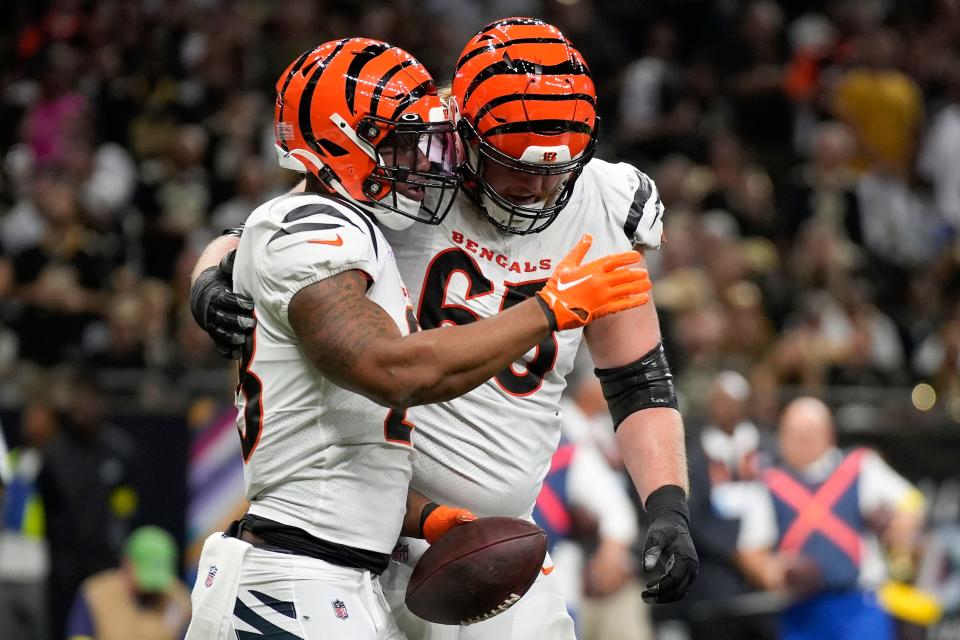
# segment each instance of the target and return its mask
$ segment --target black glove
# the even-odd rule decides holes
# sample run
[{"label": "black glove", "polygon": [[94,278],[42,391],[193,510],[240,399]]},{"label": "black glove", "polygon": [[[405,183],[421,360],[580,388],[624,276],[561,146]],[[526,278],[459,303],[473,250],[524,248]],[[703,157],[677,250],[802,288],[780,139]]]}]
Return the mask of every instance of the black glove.
[{"label": "black glove", "polygon": [[239,359],[241,355],[240,347],[245,343],[247,337],[257,325],[253,313],[254,306],[252,300],[234,293],[232,288],[233,263],[235,256],[235,250],[231,250],[221,261],[220,266],[207,268],[199,275],[190,292],[190,307],[195,320],[213,338],[220,355],[234,359]]},{"label": "black glove", "polygon": [[652,572],[659,568],[664,572],[661,576],[647,583],[642,595],[644,602],[663,604],[680,600],[691,587],[699,572],[699,562],[689,529],[690,517],[683,488],[675,485],[667,485],[657,489],[648,496],[645,506],[650,522],[643,550],[644,571]]}]

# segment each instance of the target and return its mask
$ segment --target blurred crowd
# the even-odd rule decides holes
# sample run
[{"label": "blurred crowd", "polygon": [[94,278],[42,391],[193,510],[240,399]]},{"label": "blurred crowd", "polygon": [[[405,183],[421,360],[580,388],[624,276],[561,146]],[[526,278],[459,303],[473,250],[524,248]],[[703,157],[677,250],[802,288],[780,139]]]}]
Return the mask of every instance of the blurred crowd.
[{"label": "blurred crowd", "polygon": [[[272,128],[274,83],[281,68],[301,51],[338,36],[363,35],[406,47],[445,83],[466,38],[492,18],[533,14],[557,25],[583,53],[595,76],[602,122],[600,157],[630,161],[656,179],[666,209],[664,249],[649,256],[666,342],[689,425],[709,422],[711,390],[722,372],[736,371],[751,388],[749,419],[768,429],[777,424],[785,388],[830,399],[865,398],[861,411],[844,416],[853,424],[909,419],[903,410],[875,411],[889,399],[960,422],[960,4],[957,0],[716,1],[548,0],[316,0],[37,0],[5,3],[0,84],[0,282],[0,406],[24,408],[20,440],[39,450],[55,437],[46,432],[70,398],[71,380],[84,379],[116,402],[124,398],[142,410],[183,412],[200,393],[229,393],[231,372],[187,310],[188,272],[206,241],[241,222],[256,205],[290,187],[293,176],[276,167]],[[607,544],[595,582],[587,590],[603,592],[623,549]]]}]

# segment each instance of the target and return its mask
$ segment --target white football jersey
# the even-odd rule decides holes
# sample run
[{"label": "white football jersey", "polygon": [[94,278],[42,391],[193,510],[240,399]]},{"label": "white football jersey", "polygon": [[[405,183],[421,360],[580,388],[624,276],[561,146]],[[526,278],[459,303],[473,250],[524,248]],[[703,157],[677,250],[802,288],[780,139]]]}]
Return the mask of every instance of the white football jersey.
[{"label": "white football jersey", "polygon": [[[366,295],[389,314],[405,336],[409,331],[408,317],[409,301],[388,242],[364,212],[339,200],[313,193],[279,196],[256,209],[247,220],[236,255],[234,271],[234,290],[254,300],[258,324],[244,351],[236,400],[245,466],[246,495],[251,504],[250,513],[302,529],[324,540],[382,553],[392,550],[400,531],[411,473],[412,453],[410,427],[402,411],[389,410],[360,395],[338,387],[322,375],[303,355],[288,318],[288,305],[296,292],[325,278],[353,268],[366,273],[371,282]],[[344,317],[333,321],[348,323],[354,319]]]},{"label": "white football jersey", "polygon": [[[586,232],[593,235],[593,244],[584,261],[630,249],[634,244],[657,249],[661,241],[663,208],[653,181],[628,164],[613,164],[596,159],[588,163],[576,185],[569,204],[543,232],[521,236],[500,234],[480,213],[463,193],[440,226],[416,225],[402,232],[388,232],[404,281],[408,284],[422,329],[452,324],[461,324],[488,317],[533,295],[549,277],[557,264]],[[560,398],[582,336],[582,330],[556,332],[507,369],[469,393],[455,400],[409,409],[417,446],[412,485],[433,500],[470,508],[479,515],[529,516],[560,436]]]}]

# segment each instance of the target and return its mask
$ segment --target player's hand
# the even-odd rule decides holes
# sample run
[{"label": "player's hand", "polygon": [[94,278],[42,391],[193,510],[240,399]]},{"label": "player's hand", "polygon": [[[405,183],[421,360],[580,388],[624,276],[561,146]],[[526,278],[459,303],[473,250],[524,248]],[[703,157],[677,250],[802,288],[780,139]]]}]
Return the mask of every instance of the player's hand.
[{"label": "player's hand", "polygon": [[553,330],[565,330],[581,327],[598,318],[647,303],[651,285],[647,270],[633,267],[642,259],[638,252],[630,251],[606,256],[584,264],[580,264],[592,243],[592,237],[587,233],[557,266],[552,276],[537,294]]},{"label": "player's hand", "polygon": [[475,521],[478,517],[467,509],[442,505],[431,504],[424,507],[421,528],[423,537],[428,543],[432,544],[452,528]]},{"label": "player's hand", "polygon": [[201,272],[191,289],[190,296],[190,307],[195,320],[213,339],[220,354],[225,357],[240,359],[240,348],[257,324],[253,314],[253,301],[232,291],[232,275],[235,250],[231,250],[221,261],[217,267],[211,267]]},{"label": "player's hand", "polygon": [[675,485],[666,485],[656,490],[648,496],[645,507],[650,519],[650,523],[643,549],[644,571],[663,571],[660,576],[646,584],[646,588],[642,593],[643,601],[653,603],[668,603],[680,600],[690,588],[698,575],[699,562],[689,529],[689,514],[683,489]]}]

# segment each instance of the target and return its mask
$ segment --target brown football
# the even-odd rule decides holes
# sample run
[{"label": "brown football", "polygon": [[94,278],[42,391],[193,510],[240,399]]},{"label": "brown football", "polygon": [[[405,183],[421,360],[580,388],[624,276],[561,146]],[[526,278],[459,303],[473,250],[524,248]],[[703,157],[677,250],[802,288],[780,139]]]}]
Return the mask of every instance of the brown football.
[{"label": "brown football", "polygon": [[450,625],[467,624],[487,619],[501,613],[517,602],[532,585],[541,570],[547,548],[547,534],[530,521],[507,517],[487,517],[453,528],[428,549],[414,569],[406,591],[406,604],[413,613],[428,621]]}]

